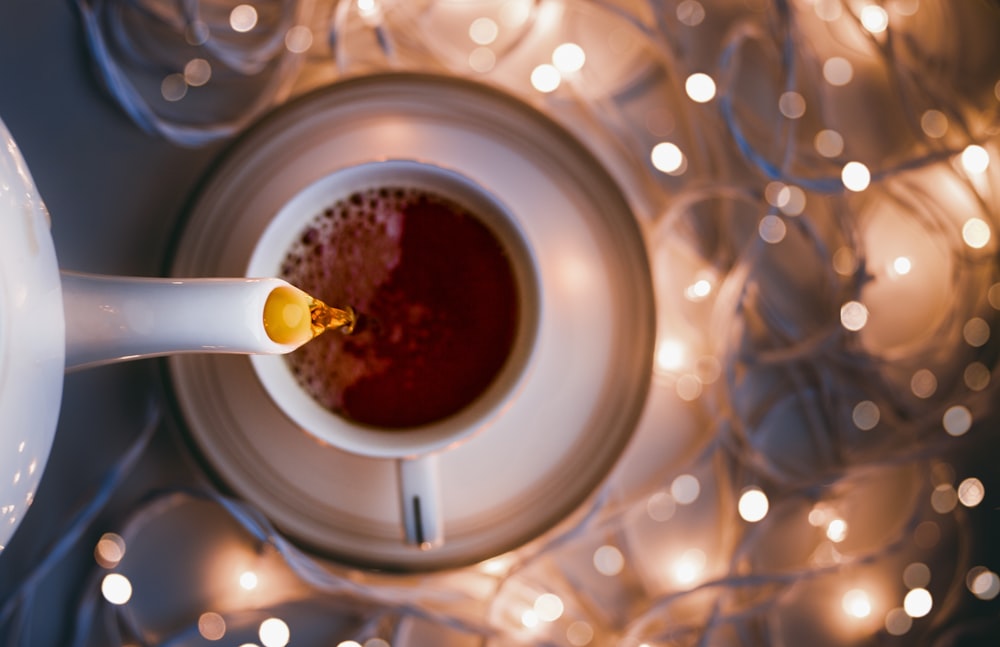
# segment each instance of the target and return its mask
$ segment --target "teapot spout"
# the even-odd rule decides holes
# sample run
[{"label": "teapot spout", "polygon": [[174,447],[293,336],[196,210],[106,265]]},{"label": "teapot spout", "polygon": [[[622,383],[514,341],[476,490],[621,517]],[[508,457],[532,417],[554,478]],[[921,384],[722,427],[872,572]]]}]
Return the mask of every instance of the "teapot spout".
[{"label": "teapot spout", "polygon": [[[188,279],[151,279],[62,272],[61,277],[66,324],[66,370],[70,371],[126,360],[182,353],[281,354],[295,350],[314,336],[308,325],[310,296],[278,278]],[[282,325],[279,335],[265,326],[265,313],[276,301],[281,303],[286,322],[297,324],[299,315],[306,318],[303,325]]]}]

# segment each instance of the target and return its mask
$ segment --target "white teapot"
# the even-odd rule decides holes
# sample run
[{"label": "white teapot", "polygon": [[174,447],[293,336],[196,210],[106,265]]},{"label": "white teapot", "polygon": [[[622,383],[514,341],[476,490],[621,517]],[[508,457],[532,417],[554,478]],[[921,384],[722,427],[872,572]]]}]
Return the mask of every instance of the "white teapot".
[{"label": "white teapot", "polygon": [[311,327],[310,306],[316,307],[310,296],[277,278],[194,279],[190,280],[125,278],[60,272],[58,268],[48,214],[13,138],[0,120],[0,550],[14,533],[32,500],[47,461],[56,427],[65,371],[116,361],[185,352],[278,354],[290,352],[319,332]]}]

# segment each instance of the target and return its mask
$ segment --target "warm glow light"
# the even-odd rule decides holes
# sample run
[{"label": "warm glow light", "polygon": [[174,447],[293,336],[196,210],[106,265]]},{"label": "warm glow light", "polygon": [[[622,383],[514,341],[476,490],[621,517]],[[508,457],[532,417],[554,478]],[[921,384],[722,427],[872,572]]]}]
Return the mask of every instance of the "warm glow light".
[{"label": "warm glow light", "polygon": [[118,565],[125,554],[126,547],[124,539],[115,533],[105,533],[98,541],[95,547],[95,559],[103,568],[112,568]]},{"label": "warm glow light", "polygon": [[790,119],[796,119],[800,118],[805,114],[806,108],[806,103],[804,97],[797,92],[791,91],[787,91],[782,94],[779,99],[779,111],[786,117]]},{"label": "warm glow light", "polygon": [[202,58],[195,58],[188,61],[185,65],[183,75],[185,81],[189,86],[196,87],[204,85],[210,80],[212,71],[211,66],[207,60]]},{"label": "warm glow light", "polygon": [[931,109],[924,112],[921,117],[921,128],[928,137],[935,138],[940,138],[944,136],[948,129],[948,120],[946,115],[938,110]]},{"label": "warm glow light", "polygon": [[986,246],[991,237],[991,233],[989,224],[980,218],[974,217],[965,221],[962,228],[962,236],[965,243],[970,247],[976,249],[980,249]]},{"label": "warm glow light", "polygon": [[816,0],[814,6],[814,11],[821,20],[828,22],[836,21],[841,17],[842,13],[841,0]]},{"label": "warm glow light", "polygon": [[687,78],[685,84],[685,89],[688,96],[694,101],[700,103],[706,103],[714,98],[716,93],[716,85],[713,79],[709,75],[702,73],[694,73]]},{"label": "warm glow light", "polygon": [[653,147],[650,157],[652,163],[656,169],[664,173],[673,174],[683,167],[684,161],[684,155],[677,145],[671,142],[660,142]]},{"label": "warm glow light", "polygon": [[539,623],[539,618],[533,609],[527,609],[522,612],[521,619],[522,625],[526,628],[532,628],[537,627]]},{"label": "warm glow light", "polygon": [[825,129],[818,132],[814,139],[814,146],[818,153],[824,157],[831,158],[839,156],[844,151],[844,141],[842,136],[837,131],[829,129]]},{"label": "warm glow light", "polygon": [[338,643],[336,647],[362,647],[361,644],[353,640],[345,640],[347,641],[342,641]]},{"label": "warm glow light", "polygon": [[936,376],[928,369],[920,369],[912,375],[910,385],[912,393],[916,396],[923,399],[929,398],[936,392],[938,384]]},{"label": "warm glow light", "polygon": [[984,364],[980,362],[971,362],[965,369],[963,373],[963,378],[964,382],[968,388],[974,391],[983,391],[988,387],[991,379],[991,374],[989,368]]},{"label": "warm glow light", "polygon": [[825,80],[830,84],[836,86],[841,86],[845,85],[851,81],[853,77],[853,67],[848,59],[838,56],[834,56],[825,61],[823,67],[823,75]]},{"label": "warm glow light", "polygon": [[868,310],[863,304],[857,301],[850,301],[841,306],[841,322],[844,328],[850,331],[859,331],[867,324],[868,318]]},{"label": "warm glow light", "polygon": [[835,271],[842,276],[849,276],[857,270],[857,260],[854,253],[850,248],[845,246],[837,249],[833,256],[832,263]]},{"label": "warm glow light", "polygon": [[688,300],[697,302],[703,300],[710,295],[712,288],[712,283],[707,279],[702,278],[695,281],[685,289],[684,294]]},{"label": "warm glow light", "polygon": [[696,376],[688,374],[680,376],[677,380],[675,387],[676,392],[679,398],[688,402],[695,400],[700,396],[703,390],[702,384]]},{"label": "warm glow light", "polygon": [[684,344],[678,340],[674,339],[665,339],[658,342],[656,353],[656,366],[662,372],[671,372],[679,370],[685,364],[686,353]]},{"label": "warm glow light", "polygon": [[977,145],[970,145],[965,148],[961,154],[961,164],[966,171],[971,174],[979,174],[985,172],[989,165],[990,161],[990,156],[987,150],[981,146]]},{"label": "warm glow light", "polygon": [[247,591],[255,589],[258,584],[258,576],[252,571],[244,571],[239,577],[239,583],[240,587]]},{"label": "warm glow light", "polygon": [[213,612],[206,612],[199,616],[198,623],[198,630],[200,635],[207,640],[212,641],[220,640],[225,636],[226,630],[226,624],[224,619],[220,614]]},{"label": "warm glow light", "polygon": [[676,503],[673,498],[669,493],[660,491],[651,495],[647,501],[646,509],[649,516],[653,521],[663,522],[672,518],[676,510]]},{"label": "warm glow light", "polygon": [[550,593],[546,593],[539,596],[534,602],[533,609],[540,621],[553,622],[561,617],[564,611],[564,605],[561,599],[557,595]]},{"label": "warm glow light", "polygon": [[871,33],[875,34],[884,32],[887,29],[889,21],[888,13],[881,6],[875,5],[867,5],[860,11],[860,19],[863,27]]},{"label": "warm glow light", "polygon": [[901,276],[908,275],[912,268],[912,262],[908,257],[900,256],[894,259],[892,263],[892,270],[896,275]]},{"label": "warm glow light", "polygon": [[568,642],[575,647],[583,647],[589,644],[593,640],[594,634],[593,628],[587,623],[583,621],[575,621],[567,627],[566,635]]},{"label": "warm glow light", "polygon": [[926,616],[931,611],[933,604],[932,596],[926,589],[920,588],[916,588],[909,591],[904,598],[903,608],[907,615],[913,618],[918,618]]},{"label": "warm glow light", "polygon": [[960,436],[968,432],[971,427],[972,421],[972,416],[970,411],[966,407],[959,405],[955,405],[946,410],[942,420],[944,428],[949,435],[956,436]]},{"label": "warm glow light", "polygon": [[183,74],[177,73],[173,73],[168,75],[162,80],[160,89],[162,98],[169,102],[175,102],[180,100],[187,94],[188,85]]},{"label": "warm glow light", "polygon": [[610,545],[603,545],[594,552],[593,559],[593,563],[596,570],[603,575],[612,576],[619,574],[624,569],[624,557],[619,549]]},{"label": "warm glow light", "polygon": [[925,564],[919,562],[915,562],[908,565],[903,572],[903,581],[906,586],[911,589],[925,587],[929,584],[931,577],[931,573],[929,567]]},{"label": "warm glow light", "polygon": [[481,73],[487,73],[495,67],[496,60],[496,56],[490,48],[486,47],[477,47],[469,54],[468,61],[469,67],[474,71]]},{"label": "warm glow light", "polygon": [[966,583],[971,593],[981,600],[991,600],[1000,595],[1000,576],[986,568],[982,566],[972,567],[968,573],[966,579]]},{"label": "warm glow light", "polygon": [[973,317],[967,321],[963,328],[963,337],[967,344],[973,347],[980,347],[986,344],[990,337],[990,326],[985,320],[979,317]]},{"label": "warm glow light", "polygon": [[125,604],[130,600],[132,593],[132,586],[128,578],[123,575],[116,573],[109,573],[103,578],[101,586],[101,591],[104,598],[109,602],[116,605],[121,605]]},{"label": "warm glow light", "polygon": [[785,237],[787,233],[787,227],[785,223],[779,216],[773,214],[769,214],[760,219],[758,226],[758,233],[762,240],[770,244],[776,244],[782,241]]},{"label": "warm glow light", "polygon": [[865,400],[857,404],[852,411],[852,419],[856,427],[861,430],[866,431],[873,429],[878,423],[880,419],[880,412],[878,407],[873,401]]},{"label": "warm glow light", "polygon": [[285,45],[288,50],[293,53],[303,53],[309,50],[313,42],[313,34],[309,27],[302,25],[297,25],[292,27],[286,32],[285,39]]},{"label": "warm glow light", "polygon": [[885,624],[886,630],[890,635],[899,636],[906,634],[912,628],[912,618],[901,608],[895,608],[888,612],[885,619]]},{"label": "warm glow light", "polygon": [[859,619],[868,617],[872,610],[870,598],[866,591],[859,589],[853,589],[846,592],[842,599],[842,607],[845,613],[850,616]]},{"label": "warm glow light", "polygon": [[699,549],[689,549],[683,553],[681,557],[673,564],[673,576],[679,583],[686,584],[690,584],[696,581],[701,575],[705,567],[706,561],[706,556],[704,552]]},{"label": "warm glow light", "polygon": [[842,170],[841,175],[842,182],[847,189],[852,191],[859,192],[864,190],[869,186],[871,179],[871,175],[869,169],[863,163],[852,161],[845,164]]},{"label": "warm glow light", "polygon": [[800,215],[805,208],[806,202],[805,192],[797,186],[790,185],[784,187],[779,191],[778,198],[778,205],[780,209],[785,215],[794,216]]},{"label": "warm glow light", "polygon": [[290,642],[290,631],[288,625],[279,618],[272,617],[265,620],[260,624],[258,634],[261,641],[264,647],[284,647]]},{"label": "warm glow light", "polygon": [[952,485],[948,483],[941,483],[936,486],[931,494],[931,506],[934,511],[940,514],[947,514],[953,511],[958,501],[958,496],[956,491]]},{"label": "warm glow light", "polygon": [[704,8],[701,3],[696,0],[684,0],[676,6],[676,14],[678,21],[690,27],[697,26],[704,20],[706,13]]},{"label": "warm glow light", "polygon": [[682,474],[674,479],[671,485],[670,492],[676,502],[682,505],[692,504],[700,494],[700,484],[697,478],[690,474]]},{"label": "warm glow light", "polygon": [[479,17],[472,21],[469,27],[468,32],[469,38],[478,45],[487,45],[493,43],[499,35],[499,27],[495,21],[487,17]]},{"label": "warm glow light", "polygon": [[549,93],[557,89],[561,82],[561,76],[557,68],[550,64],[542,64],[535,67],[531,74],[530,79],[532,86],[541,93]]},{"label": "warm glow light", "polygon": [[570,42],[559,44],[552,53],[552,62],[559,71],[564,74],[569,74],[581,70],[585,63],[586,57],[584,50],[577,44]]},{"label": "warm glow light", "polygon": [[985,497],[985,488],[982,482],[977,478],[971,477],[962,481],[959,486],[957,491],[959,501],[967,507],[975,507],[979,505]]},{"label": "warm glow light", "polygon": [[252,6],[248,4],[240,4],[233,8],[230,13],[229,20],[231,28],[235,31],[243,33],[250,31],[257,25],[258,17],[257,10]]},{"label": "warm glow light", "polygon": [[765,493],[758,488],[749,488],[743,492],[738,503],[738,511],[741,517],[746,521],[753,523],[757,522],[765,518],[769,509],[769,502]]},{"label": "warm glow light", "polygon": [[826,530],[826,535],[829,540],[835,543],[843,542],[846,538],[848,533],[848,524],[842,519],[837,518],[830,521]]}]

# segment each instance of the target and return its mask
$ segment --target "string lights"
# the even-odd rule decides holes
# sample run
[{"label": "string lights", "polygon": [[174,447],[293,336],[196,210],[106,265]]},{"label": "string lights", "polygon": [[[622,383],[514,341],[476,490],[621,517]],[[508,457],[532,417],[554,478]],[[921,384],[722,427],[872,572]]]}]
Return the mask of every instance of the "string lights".
[{"label": "string lights", "polygon": [[[233,501],[210,489],[166,495],[141,506],[96,543],[94,574],[82,593],[74,644],[207,644],[364,646],[435,644],[665,646],[669,645],[932,644],[996,635],[1000,557],[974,538],[976,509],[996,505],[996,481],[976,454],[998,457],[987,431],[995,400],[1000,298],[996,229],[1000,219],[1000,79],[997,5],[936,0],[689,0],[648,3],[560,0],[268,2],[252,3],[79,0],[89,43],[110,90],[139,125],[187,146],[227,137],[288,96],[340,77],[380,69],[424,69],[475,78],[504,87],[560,119],[606,159],[625,187],[649,236],[659,310],[652,402],[638,443],[673,436],[674,448],[640,479],[628,457],[583,516],[519,550],[458,571],[407,577],[364,572],[319,560],[286,541],[249,503]],[[257,85],[257,98],[237,114],[205,118],[198,94],[229,91],[222,69]],[[195,517],[199,541],[170,545],[160,560],[225,564],[212,573],[148,568],[162,528],[183,526]],[[153,22],[165,57],[155,67],[133,65],[150,52],[136,44]],[[168,623],[153,603],[163,591],[184,591],[187,601]],[[133,75],[158,69],[160,96],[138,95]],[[31,583],[0,618],[15,626],[36,585]]]}]

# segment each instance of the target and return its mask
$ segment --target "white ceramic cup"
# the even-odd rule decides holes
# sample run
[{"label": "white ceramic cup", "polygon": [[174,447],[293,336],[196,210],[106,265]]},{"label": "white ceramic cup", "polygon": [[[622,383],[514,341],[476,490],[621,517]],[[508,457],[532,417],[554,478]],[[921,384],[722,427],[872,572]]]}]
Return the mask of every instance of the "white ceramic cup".
[{"label": "white ceramic cup", "polygon": [[465,208],[489,228],[510,257],[519,296],[519,318],[512,349],[501,371],[483,393],[465,408],[440,421],[406,430],[383,430],[354,423],[322,406],[300,386],[282,356],[250,356],[257,376],[278,408],[302,429],[325,443],[354,454],[398,462],[399,497],[405,541],[427,550],[445,540],[436,463],[437,455],[469,440],[502,414],[505,402],[514,396],[531,362],[540,313],[540,288],[536,259],[516,219],[503,203],[474,181],[456,171],[413,160],[386,160],[369,162],[337,170],[304,188],[277,213],[258,241],[247,268],[247,276],[278,276],[285,256],[317,214],[355,192],[374,187],[412,187],[440,195]]}]

